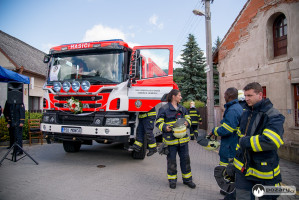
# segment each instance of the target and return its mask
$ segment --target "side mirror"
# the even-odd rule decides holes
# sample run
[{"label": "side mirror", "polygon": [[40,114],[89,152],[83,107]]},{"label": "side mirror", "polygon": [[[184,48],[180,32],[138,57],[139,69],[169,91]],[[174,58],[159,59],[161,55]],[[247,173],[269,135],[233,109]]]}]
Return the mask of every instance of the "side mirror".
[{"label": "side mirror", "polygon": [[50,56],[49,55],[45,55],[43,61],[44,63],[48,63],[50,60]]}]

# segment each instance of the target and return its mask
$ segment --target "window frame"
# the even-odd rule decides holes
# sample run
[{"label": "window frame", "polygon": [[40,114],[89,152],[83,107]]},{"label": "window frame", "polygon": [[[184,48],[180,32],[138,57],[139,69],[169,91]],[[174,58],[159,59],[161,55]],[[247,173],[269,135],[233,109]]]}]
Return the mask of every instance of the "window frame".
[{"label": "window frame", "polygon": [[[285,15],[283,14],[279,14],[275,19],[273,23],[273,43],[274,57],[276,57],[287,54],[287,45],[288,47],[287,35],[288,31],[286,30],[288,29],[287,24],[287,19]],[[281,36],[280,34],[278,38],[277,36],[277,32],[278,34],[281,30]]]}]

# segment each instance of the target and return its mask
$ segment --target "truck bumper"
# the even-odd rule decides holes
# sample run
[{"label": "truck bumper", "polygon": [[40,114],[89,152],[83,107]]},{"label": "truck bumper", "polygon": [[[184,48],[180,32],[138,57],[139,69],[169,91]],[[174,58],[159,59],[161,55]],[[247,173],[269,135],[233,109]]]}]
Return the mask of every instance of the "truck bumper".
[{"label": "truck bumper", "polygon": [[[84,139],[84,138],[93,139],[98,140],[96,139],[107,138],[125,138],[130,139],[131,129],[130,127],[106,127],[86,126],[67,125],[51,124],[41,123],[41,130],[47,134],[50,135],[63,139],[64,138],[76,137]],[[79,132],[69,133],[71,132],[66,133],[61,130],[66,127],[72,129],[80,128],[82,130],[78,133]]]}]

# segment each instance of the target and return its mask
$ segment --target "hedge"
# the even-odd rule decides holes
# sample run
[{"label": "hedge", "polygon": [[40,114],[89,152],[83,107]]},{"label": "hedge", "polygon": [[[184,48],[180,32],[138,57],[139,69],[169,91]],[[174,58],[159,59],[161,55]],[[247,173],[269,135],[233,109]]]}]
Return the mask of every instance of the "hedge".
[{"label": "hedge", "polygon": [[[4,116],[2,115],[0,119],[0,142],[7,141],[9,141],[10,137],[9,136],[9,132],[7,126],[7,122],[5,120]],[[22,138],[24,139],[28,139],[28,123],[29,113],[27,110],[25,113],[25,123],[23,127],[23,134]],[[42,119],[42,113],[30,113],[30,119]]]}]

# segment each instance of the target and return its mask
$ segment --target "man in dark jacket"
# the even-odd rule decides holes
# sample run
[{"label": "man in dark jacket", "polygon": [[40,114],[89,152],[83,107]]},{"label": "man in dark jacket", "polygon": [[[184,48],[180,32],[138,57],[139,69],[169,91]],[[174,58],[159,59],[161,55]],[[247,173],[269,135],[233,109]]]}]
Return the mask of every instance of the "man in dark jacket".
[{"label": "man in dark jacket", "polygon": [[[8,124],[7,123],[8,130],[9,128],[10,140],[10,147],[12,146],[14,142],[18,142],[16,143],[21,147],[22,147],[22,143],[23,127],[25,120],[25,108],[23,103],[21,104],[10,104],[7,102],[6,101],[4,112],[5,119]],[[18,148],[16,153],[18,154],[16,155],[22,155],[23,153],[22,149],[20,149]]]},{"label": "man in dark jacket", "polygon": [[[253,186],[257,184],[261,184],[265,186],[279,186],[282,179],[281,177],[279,165],[279,158],[277,154],[277,150],[284,143],[282,139],[284,131],[283,126],[285,118],[280,112],[273,107],[273,105],[269,99],[263,99],[263,91],[261,85],[257,81],[249,84],[244,88],[247,107],[241,118],[238,134],[240,137],[235,158],[234,159],[234,165],[236,169],[236,196],[238,200],[253,200],[254,198],[252,191]],[[262,199],[277,199],[277,196],[264,195]]]},{"label": "man in dark jacket", "polygon": [[210,134],[210,135],[221,136],[221,143],[219,153],[220,158],[220,162],[219,165],[226,166],[228,165],[231,160],[231,163],[234,157],[235,157],[236,147],[236,146],[238,142],[237,127],[238,127],[243,110],[241,106],[239,105],[238,100],[238,91],[237,89],[232,87],[233,88],[228,88],[224,94],[224,96],[226,103],[224,106],[225,107],[225,111],[223,117],[221,121],[221,126],[213,128],[211,133]]}]

